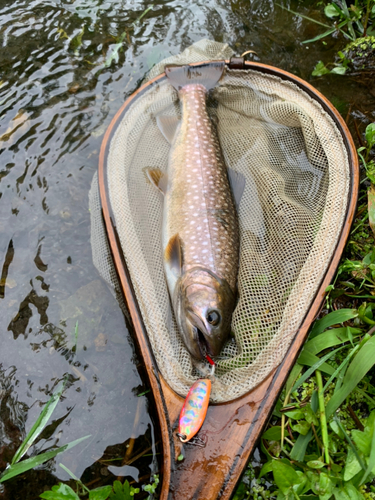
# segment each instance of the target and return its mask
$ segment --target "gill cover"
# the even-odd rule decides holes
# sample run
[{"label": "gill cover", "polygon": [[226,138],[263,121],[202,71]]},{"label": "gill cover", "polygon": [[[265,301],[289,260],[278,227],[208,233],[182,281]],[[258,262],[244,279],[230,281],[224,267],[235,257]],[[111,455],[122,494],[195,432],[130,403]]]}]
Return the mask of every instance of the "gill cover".
[{"label": "gill cover", "polygon": [[215,357],[219,354],[230,333],[231,319],[235,304],[235,297],[233,292],[226,281],[220,278],[208,269],[201,267],[194,267],[181,276],[175,291],[174,309],[176,313],[176,319],[186,346],[192,356],[197,359],[204,359],[206,354]]}]

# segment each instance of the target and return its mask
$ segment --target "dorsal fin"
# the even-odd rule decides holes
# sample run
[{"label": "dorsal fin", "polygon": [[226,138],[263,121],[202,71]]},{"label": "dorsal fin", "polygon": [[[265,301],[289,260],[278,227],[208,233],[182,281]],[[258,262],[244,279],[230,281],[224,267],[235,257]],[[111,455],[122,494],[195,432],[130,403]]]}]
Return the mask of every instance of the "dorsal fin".
[{"label": "dorsal fin", "polygon": [[169,240],[164,253],[164,258],[166,262],[175,276],[179,277],[181,275],[183,264],[183,259],[181,239],[177,233]]},{"label": "dorsal fin", "polygon": [[225,68],[225,61],[213,61],[213,62],[197,65],[186,65],[182,66],[176,65],[165,65],[165,73],[172,86],[177,90],[179,90],[186,85],[191,84],[201,84],[208,90],[214,88],[223,75]]},{"label": "dorsal fin", "polygon": [[151,183],[165,195],[165,194],[167,190],[167,174],[163,172],[158,168],[145,168],[144,172]]}]

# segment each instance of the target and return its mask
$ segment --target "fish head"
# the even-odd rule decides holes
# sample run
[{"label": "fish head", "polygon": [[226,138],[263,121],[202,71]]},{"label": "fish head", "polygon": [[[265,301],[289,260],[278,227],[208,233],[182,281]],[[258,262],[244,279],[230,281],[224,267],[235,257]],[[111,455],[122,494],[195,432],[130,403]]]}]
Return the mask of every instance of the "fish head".
[{"label": "fish head", "polygon": [[204,359],[207,354],[214,357],[219,354],[230,333],[231,319],[235,304],[235,296],[227,282],[205,268],[194,268],[182,277],[178,291],[177,304],[175,308],[176,318],[186,346],[192,356],[197,359]]}]

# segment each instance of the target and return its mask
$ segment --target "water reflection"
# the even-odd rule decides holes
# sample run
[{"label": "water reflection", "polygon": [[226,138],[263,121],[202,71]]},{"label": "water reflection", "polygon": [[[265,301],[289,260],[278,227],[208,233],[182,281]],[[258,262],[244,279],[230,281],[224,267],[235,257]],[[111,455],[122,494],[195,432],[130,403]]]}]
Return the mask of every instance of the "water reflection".
[{"label": "water reflection", "polygon": [[[140,479],[156,469],[154,428],[148,412],[146,396],[137,397],[133,389],[143,385],[137,370],[138,361],[120,309],[92,264],[90,242],[90,215],[88,209],[88,190],[98,162],[98,154],[103,134],[117,110],[154,64],[204,37],[228,43],[239,53],[252,49],[257,52],[256,59],[284,68],[309,80],[313,67],[319,59],[330,59],[341,44],[340,39],[326,38],[327,45],[315,44],[305,46],[301,42],[318,34],[319,27],[281,10],[270,0],[234,1],[208,0],[157,1],[141,20],[137,21],[149,6],[146,1],[64,0],[3,0],[0,4],[0,234],[0,309],[1,313],[0,358],[0,469],[4,468],[59,381],[68,375],[69,384],[49,426],[37,444],[38,451],[57,443],[63,444],[88,434],[92,437],[77,448],[65,453],[62,460],[75,474],[96,485],[111,481],[116,476],[107,467],[135,467]],[[351,112],[365,123],[372,119],[373,99],[356,81],[347,79],[344,86],[334,75],[313,82],[346,113],[351,105]],[[22,498],[28,498],[56,482],[55,476],[67,480],[67,475],[52,463],[40,470],[27,472],[25,484],[35,483],[33,493],[22,489]],[[322,9],[313,2],[288,1],[284,4],[322,21]],[[13,480],[7,485],[3,498],[19,498],[22,480]],[[141,463],[133,458],[144,450],[151,456]],[[77,321],[79,331],[76,350],[74,330]],[[130,477],[136,477],[136,471],[125,469]],[[317,175],[307,169],[305,175]],[[132,455],[126,456],[131,445]]]}]

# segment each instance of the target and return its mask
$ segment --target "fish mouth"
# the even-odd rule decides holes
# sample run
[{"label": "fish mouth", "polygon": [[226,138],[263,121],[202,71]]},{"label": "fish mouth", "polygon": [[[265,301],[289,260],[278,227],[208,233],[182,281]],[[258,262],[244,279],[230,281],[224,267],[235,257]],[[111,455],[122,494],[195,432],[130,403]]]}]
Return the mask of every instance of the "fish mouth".
[{"label": "fish mouth", "polygon": [[213,353],[211,351],[209,344],[201,330],[199,328],[195,327],[196,339],[198,346],[202,359],[206,359],[206,354],[208,354],[213,357]]}]

